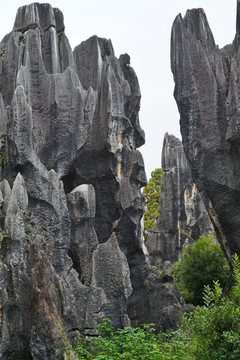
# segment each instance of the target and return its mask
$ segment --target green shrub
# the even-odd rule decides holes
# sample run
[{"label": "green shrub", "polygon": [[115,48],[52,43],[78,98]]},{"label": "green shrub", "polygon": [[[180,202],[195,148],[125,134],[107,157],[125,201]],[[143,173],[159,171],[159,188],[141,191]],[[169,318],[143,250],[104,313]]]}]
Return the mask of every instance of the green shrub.
[{"label": "green shrub", "polygon": [[223,290],[218,281],[214,282],[213,289],[209,285],[205,287],[203,298],[204,306],[197,306],[194,311],[189,315],[184,315],[179,331],[185,334],[190,340],[190,344],[189,348],[193,356],[200,360],[227,360],[225,359],[232,360],[240,359],[240,309],[239,305],[240,293],[240,285],[239,281],[240,277],[240,264],[238,256],[234,256],[233,261],[234,271],[233,275],[235,282],[228,297],[223,295]]},{"label": "green shrub", "polygon": [[203,305],[203,297],[204,286],[208,285],[212,286],[214,281],[218,281],[223,288],[226,289],[230,282],[230,270],[228,262],[223,253],[219,244],[212,244],[212,236],[203,237],[201,236],[197,242],[184,248],[181,257],[180,261],[175,263],[175,268],[173,271],[174,278],[186,302],[189,302],[195,305]]},{"label": "green shrub", "polygon": [[84,338],[80,336],[77,344],[75,345],[74,350],[79,359],[93,360],[118,360],[122,359],[127,360],[183,360],[195,360],[192,356],[187,354],[188,346],[184,337],[175,335],[175,333],[171,333],[167,334],[161,333],[157,335],[153,326],[151,325],[143,325],[142,327],[134,328],[128,327],[118,330],[114,333],[110,319],[103,319],[98,327],[100,331],[99,336],[88,341],[84,340]]}]

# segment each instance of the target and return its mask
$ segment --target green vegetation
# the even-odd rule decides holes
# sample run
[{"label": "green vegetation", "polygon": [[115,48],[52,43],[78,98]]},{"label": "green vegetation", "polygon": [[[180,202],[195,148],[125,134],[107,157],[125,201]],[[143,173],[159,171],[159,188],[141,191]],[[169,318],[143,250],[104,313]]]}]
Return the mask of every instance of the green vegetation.
[{"label": "green vegetation", "polygon": [[2,153],[0,157],[0,161],[2,168],[4,165],[5,153]]},{"label": "green vegetation", "polygon": [[215,281],[212,290],[209,285],[205,287],[203,299],[204,301],[204,306],[197,306],[190,316],[184,315],[179,331],[189,338],[189,342],[192,354],[199,360],[226,360],[224,359],[233,360],[240,359],[240,262],[238,257],[236,254],[233,258],[233,266],[234,270],[233,274],[234,284],[228,296],[223,296],[223,290],[218,281]]},{"label": "green vegetation", "polygon": [[174,278],[186,302],[189,302],[195,305],[203,305],[203,300],[202,296],[205,286],[209,285],[212,286],[214,282],[218,281],[223,289],[226,289],[231,280],[230,275],[230,269],[228,263],[219,244],[213,244],[213,238],[209,236],[204,237],[200,236],[199,240],[195,243],[184,248],[181,257],[180,261],[175,263],[175,270],[173,270]]},{"label": "green vegetation", "polygon": [[144,235],[146,241],[147,237],[147,236],[150,230],[153,229],[156,223],[156,219],[158,218],[159,214],[159,200],[161,189],[161,178],[163,173],[163,169],[158,168],[151,172],[151,177],[148,183],[144,189],[143,188],[143,193],[145,197],[145,203],[147,210],[145,211],[144,218]]},{"label": "green vegetation", "polygon": [[234,285],[229,291],[228,295],[223,295],[223,290],[218,281],[214,281],[212,289],[209,285],[205,286],[203,296],[203,306],[198,305],[192,313],[183,315],[182,322],[177,331],[156,334],[153,326],[147,325],[140,328],[132,328],[128,327],[114,332],[110,319],[103,319],[99,327],[99,337],[86,339],[80,336],[77,344],[72,349],[69,345],[68,351],[69,357],[73,354],[79,359],[94,360],[117,360],[121,359],[130,360],[214,360],[233,360],[240,359],[240,261],[236,254],[233,258],[233,273]]},{"label": "green vegetation", "polygon": [[82,336],[74,348],[69,350],[73,350],[75,355],[77,355],[79,359],[96,360],[118,360],[122,359],[129,360],[163,360],[182,359],[191,360],[195,358],[187,355],[188,344],[183,339],[176,336],[172,338],[172,334],[167,334],[161,333],[157,335],[153,326],[149,325],[145,325],[141,327],[134,328],[128,327],[114,331],[110,319],[103,319],[99,326],[99,337],[91,339],[90,341],[85,340]]}]

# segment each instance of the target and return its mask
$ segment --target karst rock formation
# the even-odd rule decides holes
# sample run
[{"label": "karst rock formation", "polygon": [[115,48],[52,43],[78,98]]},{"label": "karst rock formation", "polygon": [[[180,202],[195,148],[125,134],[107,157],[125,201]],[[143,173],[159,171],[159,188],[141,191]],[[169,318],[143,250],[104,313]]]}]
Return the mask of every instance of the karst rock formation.
[{"label": "karst rock formation", "polygon": [[229,259],[236,252],[240,254],[240,125],[240,96],[239,92],[240,84],[240,1],[237,0],[237,16],[236,35],[233,43],[221,49],[216,45],[205,14],[202,9],[188,10],[184,18],[179,14],[173,24],[171,40],[171,66],[175,82],[175,89],[174,93],[180,114],[180,122],[184,148],[190,167],[193,179],[197,186],[214,226],[219,241]]},{"label": "karst rock formation", "polygon": [[159,210],[160,215],[153,230],[149,233],[146,243],[151,264],[160,269],[166,260],[172,263],[179,260],[183,247],[187,245],[192,244],[198,239],[200,235],[204,236],[213,234],[213,226],[204,205],[196,185],[193,181],[183,147],[182,142],[174,136],[166,133],[164,137],[162,152],[162,168],[164,172],[162,176],[161,185],[160,203]]},{"label": "karst rock formation", "polygon": [[150,265],[142,237],[142,217],[144,210],[144,201],[141,189],[146,183],[143,159],[138,149],[144,142],[144,133],[139,124],[140,91],[137,78],[130,64],[130,57],[126,54],[117,59],[110,41],[94,36],[79,45],[72,51],[65,34],[62,12],[46,4],[35,3],[19,8],[12,32],[5,36],[0,45],[0,202],[1,206],[0,221],[2,238],[1,247],[0,292],[0,358],[8,360],[27,360],[64,359],[64,347],[80,333],[91,336],[97,334],[97,325],[100,318],[109,317],[116,328],[131,324],[154,323],[166,328],[175,326],[183,307],[183,302],[167,268],[160,274]]}]

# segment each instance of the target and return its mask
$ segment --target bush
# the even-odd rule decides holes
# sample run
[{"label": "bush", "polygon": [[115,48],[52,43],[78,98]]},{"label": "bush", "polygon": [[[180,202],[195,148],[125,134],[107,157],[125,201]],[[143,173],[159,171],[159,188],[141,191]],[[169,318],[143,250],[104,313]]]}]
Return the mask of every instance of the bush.
[{"label": "bush", "polygon": [[219,244],[212,244],[213,240],[211,236],[203,237],[201,236],[197,242],[184,248],[181,257],[180,261],[175,263],[175,268],[173,271],[174,278],[186,302],[189,302],[195,305],[203,305],[203,297],[204,286],[208,285],[212,286],[214,282],[218,281],[223,289],[226,289],[230,282],[230,270],[228,262],[223,253]]},{"label": "bush", "polygon": [[117,330],[114,334],[112,325],[110,319],[103,319],[99,326],[99,337],[94,338],[87,342],[81,335],[77,344],[75,345],[74,350],[75,355],[80,359],[93,360],[118,360],[122,359],[127,360],[183,360],[195,360],[192,356],[187,354],[188,345],[186,343],[184,337],[179,337],[173,333],[165,334],[161,332],[161,333],[157,335],[153,326],[151,325],[143,325],[142,327],[134,328],[128,327]]},{"label": "bush", "polygon": [[235,255],[233,259],[234,272],[233,276],[236,284],[232,287],[229,297],[223,296],[223,290],[218,281],[215,281],[212,290],[209,285],[205,287],[203,299],[204,303],[204,306],[197,306],[190,316],[184,315],[180,329],[181,332],[190,339],[190,344],[191,354],[199,360],[226,360],[224,359],[233,360],[240,359],[240,309],[239,305],[240,295],[240,263],[238,257]]}]

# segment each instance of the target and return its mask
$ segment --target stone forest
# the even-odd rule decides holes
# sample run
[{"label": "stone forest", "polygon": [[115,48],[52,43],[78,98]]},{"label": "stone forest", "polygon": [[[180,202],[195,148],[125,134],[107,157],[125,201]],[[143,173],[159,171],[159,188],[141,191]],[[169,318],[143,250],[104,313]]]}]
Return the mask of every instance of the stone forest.
[{"label": "stone forest", "polygon": [[171,66],[175,83],[174,95],[179,109],[182,141],[165,133],[162,155],[162,178],[159,210],[160,214],[153,229],[144,242],[143,232],[144,198],[142,191],[147,182],[142,155],[138,149],[145,143],[145,136],[139,122],[140,88],[128,54],[116,58],[111,41],[94,36],[83,42],[72,51],[66,36],[62,11],[47,4],[32,3],[18,9],[12,32],[6,35],[0,44],[0,227],[1,234],[0,303],[0,358],[4,360],[66,359],[66,340],[73,344],[79,334],[89,337],[97,337],[99,321],[104,318],[110,319],[114,329],[144,324],[153,324],[164,331],[176,329],[183,313],[189,309],[181,294],[170,270],[171,264],[179,260],[183,248],[202,236],[214,234],[230,264],[235,253],[240,255],[240,126],[240,1],[238,1],[236,35],[232,44],[220,49],[216,45],[203,9],[188,10],[185,16],[178,15],[173,23],[171,39]]}]

